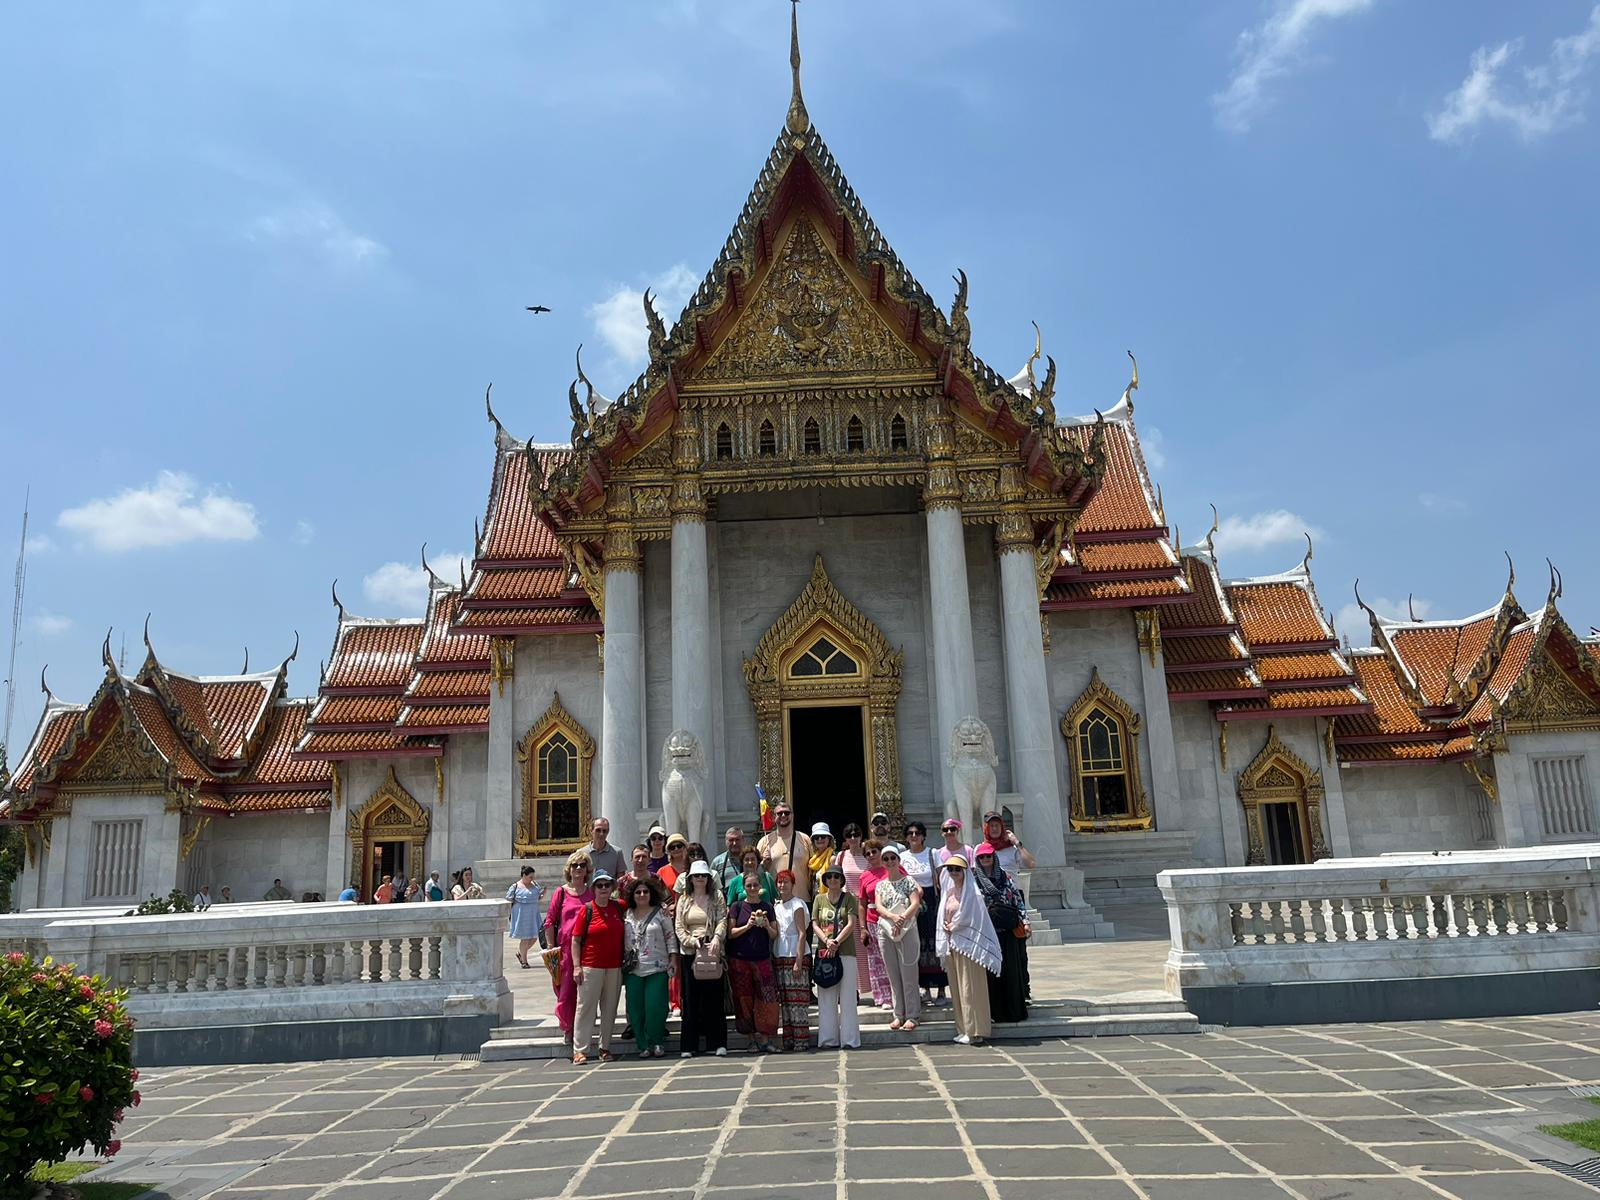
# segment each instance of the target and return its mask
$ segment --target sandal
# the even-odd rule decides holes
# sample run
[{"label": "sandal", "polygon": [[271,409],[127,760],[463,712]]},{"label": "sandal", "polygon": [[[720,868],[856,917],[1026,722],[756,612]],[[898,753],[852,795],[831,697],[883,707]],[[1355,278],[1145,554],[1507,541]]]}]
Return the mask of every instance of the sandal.
[{"label": "sandal", "polygon": [[888,1027],[892,1031],[899,1031],[903,1029],[903,1022],[897,1019],[891,1022]]},{"label": "sandal", "polygon": [[615,1058],[610,1051],[602,1049],[598,1056],[598,1061],[603,1064],[613,1062]]},{"label": "sandal", "polygon": [[917,1021],[913,1019],[909,1020],[906,1020],[901,1027],[902,1031],[909,1032],[915,1030],[917,1027]]},{"label": "sandal", "polygon": [[572,1060],[573,1065],[585,1065],[588,1061],[587,1056],[581,1051],[573,1053]]},{"label": "sandal", "polygon": [[515,955],[516,959],[522,968],[526,969],[530,968],[530,964],[524,956],[520,955]]}]

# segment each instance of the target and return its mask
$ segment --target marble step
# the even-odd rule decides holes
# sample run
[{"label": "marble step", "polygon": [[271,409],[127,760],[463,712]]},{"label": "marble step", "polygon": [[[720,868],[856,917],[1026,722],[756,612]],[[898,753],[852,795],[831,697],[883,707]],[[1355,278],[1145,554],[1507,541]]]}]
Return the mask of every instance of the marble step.
[{"label": "marble step", "polygon": [[[1198,1019],[1180,1007],[1178,1011],[1124,1012],[1099,1015],[1068,1015],[1035,1006],[1027,1022],[994,1025],[991,1041],[1029,1041],[1057,1037],[1156,1036],[1200,1032]],[[481,1062],[564,1058],[570,1054],[553,1019],[548,1027],[531,1028],[503,1027],[480,1050]],[[889,1030],[886,1022],[861,1022],[860,1031],[862,1046],[901,1046],[914,1043],[948,1042],[954,1037],[955,1027],[946,1010],[939,1010],[947,1015],[922,1022],[911,1032]],[[749,1039],[729,1029],[729,1053],[738,1053],[749,1048]],[[612,1051],[620,1057],[633,1057],[633,1042],[620,1040],[620,1021]],[[677,1035],[674,1022],[669,1027],[668,1053],[676,1055]]]}]

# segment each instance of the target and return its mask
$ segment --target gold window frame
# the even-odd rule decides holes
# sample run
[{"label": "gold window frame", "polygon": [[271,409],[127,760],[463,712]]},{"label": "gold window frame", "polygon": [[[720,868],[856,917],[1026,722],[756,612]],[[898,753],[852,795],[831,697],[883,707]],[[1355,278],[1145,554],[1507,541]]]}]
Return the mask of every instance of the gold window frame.
[{"label": "gold window frame", "polygon": [[[1142,731],[1141,716],[1100,679],[1097,665],[1092,671],[1090,683],[1061,720],[1060,730],[1067,744],[1071,787],[1069,822],[1073,832],[1092,833],[1149,830],[1154,827],[1153,815],[1142,782],[1139,755],[1139,738]],[[1088,770],[1082,759],[1079,732],[1080,726],[1096,708],[1105,711],[1119,726],[1123,765],[1121,773],[1125,781],[1130,811],[1128,816],[1108,819],[1090,816],[1086,810],[1084,781],[1086,776],[1114,777],[1105,772]]]},{"label": "gold window frame", "polygon": [[[537,719],[517,746],[522,791],[521,808],[514,841],[514,853],[520,857],[549,853],[571,852],[588,844],[592,807],[591,782],[596,745],[589,733],[562,704],[557,691],[548,709]],[[578,835],[571,839],[537,838],[537,805],[542,798],[552,802],[573,797],[541,797],[538,788],[538,774],[542,747],[558,734],[564,737],[576,748],[577,766]]]}]

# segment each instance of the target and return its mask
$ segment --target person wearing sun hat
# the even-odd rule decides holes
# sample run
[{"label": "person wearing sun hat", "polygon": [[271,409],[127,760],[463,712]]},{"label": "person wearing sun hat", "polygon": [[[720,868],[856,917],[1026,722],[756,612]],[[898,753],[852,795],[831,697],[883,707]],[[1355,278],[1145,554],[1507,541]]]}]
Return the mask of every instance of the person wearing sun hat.
[{"label": "person wearing sun hat", "polygon": [[950,981],[954,1018],[958,1032],[954,1039],[959,1044],[980,1045],[992,1032],[987,977],[1001,973],[1001,948],[972,872],[959,854],[946,861],[941,874],[936,946]]},{"label": "person wearing sun hat", "polygon": [[697,946],[709,946],[720,959],[727,934],[727,907],[709,864],[702,858],[691,863],[684,877],[685,889],[676,906],[675,926],[679,944],[682,1010],[680,1050],[682,1057],[690,1057],[704,1050],[725,1057],[727,1035],[723,980],[721,976],[709,979],[697,978],[693,970]]},{"label": "person wearing sun hat", "polygon": [[817,822],[811,827],[810,840],[813,849],[808,862],[813,896],[821,891],[820,877],[822,872],[832,860],[835,850],[831,828],[827,822]]},{"label": "person wearing sun hat", "polygon": [[922,902],[922,888],[902,869],[900,849],[891,843],[880,851],[884,874],[873,889],[873,899],[878,915],[876,935],[890,992],[894,1019],[889,1026],[891,1030],[916,1030],[921,1010],[920,994],[918,990],[918,962],[920,954],[920,938],[917,919]]},{"label": "person wearing sun hat", "polygon": [[647,863],[650,872],[658,875],[670,860],[667,850],[667,833],[661,825],[653,825],[648,832],[645,841],[648,856]]},{"label": "person wearing sun hat", "polygon": [[837,863],[830,863],[820,874],[821,889],[813,905],[811,926],[813,953],[818,958],[837,958],[842,968],[842,978],[834,986],[818,989],[818,1048],[860,1048],[860,1038],[856,1001],[857,975],[856,934],[860,927],[860,911],[858,899],[845,890],[845,873]]},{"label": "person wearing sun hat", "polygon": [[594,900],[585,905],[574,926],[571,941],[578,995],[577,1017],[574,1025],[573,1064],[585,1064],[597,1016],[599,1020],[599,1060],[603,1063],[612,1061],[611,1044],[622,983],[622,959],[625,935],[625,911],[615,900],[615,879],[607,870],[599,869],[593,875]]}]

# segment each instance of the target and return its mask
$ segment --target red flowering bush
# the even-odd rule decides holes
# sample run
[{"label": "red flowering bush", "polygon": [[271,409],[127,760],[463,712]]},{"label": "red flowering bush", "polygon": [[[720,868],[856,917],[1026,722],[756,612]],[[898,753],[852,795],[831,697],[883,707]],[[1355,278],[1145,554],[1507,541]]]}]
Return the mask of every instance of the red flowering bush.
[{"label": "red flowering bush", "polygon": [[132,1023],[123,1006],[125,993],[46,958],[40,963],[15,952],[0,957],[0,1198],[30,1194],[25,1177],[37,1162],[54,1162],[88,1144],[97,1154],[113,1154],[121,1147],[114,1132],[125,1108],[140,1101],[134,1086],[138,1074],[131,1066]]}]

